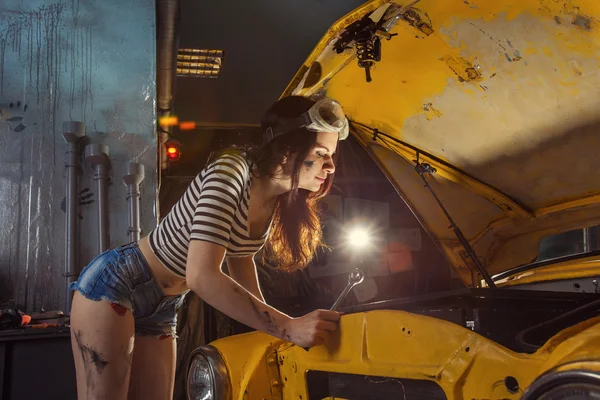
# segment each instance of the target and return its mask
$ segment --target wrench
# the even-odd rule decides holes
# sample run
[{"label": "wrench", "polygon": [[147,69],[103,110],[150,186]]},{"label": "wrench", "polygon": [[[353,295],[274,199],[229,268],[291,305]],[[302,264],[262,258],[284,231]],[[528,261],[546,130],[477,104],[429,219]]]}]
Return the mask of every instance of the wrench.
[{"label": "wrench", "polygon": [[[356,268],[348,275],[348,283],[340,295],[336,300],[330,309],[332,311],[336,311],[336,310],[350,292],[353,287],[361,283],[364,279],[364,273],[360,269]],[[306,351],[310,349],[307,347],[302,348]]]},{"label": "wrench", "polygon": [[364,273],[360,269],[356,268],[352,270],[348,276],[348,283],[340,295],[336,300],[330,309],[332,311],[336,311],[340,305],[353,288],[355,286],[361,283],[364,279]]}]

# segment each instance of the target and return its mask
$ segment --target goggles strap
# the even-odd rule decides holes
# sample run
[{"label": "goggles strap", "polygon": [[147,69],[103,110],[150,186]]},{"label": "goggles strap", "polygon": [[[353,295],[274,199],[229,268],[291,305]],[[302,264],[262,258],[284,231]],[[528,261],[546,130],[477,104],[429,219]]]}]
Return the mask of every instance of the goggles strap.
[{"label": "goggles strap", "polygon": [[[271,141],[275,138],[293,130],[312,126],[313,130],[319,126],[326,130],[319,121],[313,121],[310,114],[310,110],[297,117],[288,119],[281,118],[274,127],[268,127],[265,131],[264,139],[266,143]],[[343,129],[337,133],[342,134]]]}]

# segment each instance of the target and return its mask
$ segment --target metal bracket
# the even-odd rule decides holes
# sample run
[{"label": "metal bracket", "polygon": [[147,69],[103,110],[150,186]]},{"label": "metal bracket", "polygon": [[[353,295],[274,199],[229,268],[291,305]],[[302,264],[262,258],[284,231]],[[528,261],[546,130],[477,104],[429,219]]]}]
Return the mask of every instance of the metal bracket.
[{"label": "metal bracket", "polygon": [[374,128],[373,131],[373,135],[372,139],[374,142],[377,141],[378,136],[380,132],[379,131],[377,128]]},{"label": "metal bracket", "polygon": [[423,176],[425,174],[434,174],[438,171],[434,167],[427,163],[418,163],[415,167],[415,169],[419,175]]},{"label": "metal bracket", "polygon": [[271,348],[267,353],[266,358],[267,370],[268,374],[271,397],[274,400],[281,400],[283,397],[282,391],[283,383],[281,379],[279,367],[280,363],[283,364],[283,356],[280,356],[275,348]]}]

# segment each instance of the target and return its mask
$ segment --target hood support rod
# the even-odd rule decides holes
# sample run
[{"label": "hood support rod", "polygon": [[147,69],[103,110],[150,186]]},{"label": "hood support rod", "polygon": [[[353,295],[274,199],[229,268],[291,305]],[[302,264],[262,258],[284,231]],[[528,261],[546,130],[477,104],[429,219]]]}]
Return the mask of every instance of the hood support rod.
[{"label": "hood support rod", "polygon": [[434,174],[437,170],[428,163],[419,163],[419,152],[417,152],[417,157],[415,169],[424,182],[426,188],[429,190],[448,220],[456,236],[474,263],[478,271],[485,281],[489,288],[497,288],[492,278],[482,264],[474,250],[460,229],[456,224],[433,189],[431,187],[425,176],[427,174]]},{"label": "hood support rod", "polygon": [[390,150],[397,154],[384,139],[388,139],[414,150],[416,155],[415,165],[415,169],[424,182],[426,188],[430,191],[432,195],[450,223],[450,225],[459,241],[470,257],[473,261],[478,271],[485,281],[489,288],[496,288],[494,281],[482,264],[474,250],[460,229],[456,224],[433,189],[431,188],[424,174],[433,174],[438,171],[428,163],[420,163],[419,158],[422,151],[418,148],[407,143],[401,141],[377,129],[354,121],[349,121],[353,124],[357,124],[365,128],[370,129],[373,133],[372,140],[375,141],[379,140],[383,143],[387,145]]}]

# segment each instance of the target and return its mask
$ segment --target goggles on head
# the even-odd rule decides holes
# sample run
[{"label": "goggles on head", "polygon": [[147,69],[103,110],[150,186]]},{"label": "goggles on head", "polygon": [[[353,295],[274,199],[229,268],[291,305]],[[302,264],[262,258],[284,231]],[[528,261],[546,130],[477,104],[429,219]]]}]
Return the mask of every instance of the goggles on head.
[{"label": "goggles on head", "polygon": [[316,132],[336,132],[339,136],[339,140],[344,140],[348,137],[349,133],[348,121],[340,105],[334,100],[327,97],[316,102],[309,110],[298,117],[289,119],[283,119],[274,127],[270,127],[266,129],[266,134],[265,141],[268,142],[281,135],[297,129],[304,128]]}]

